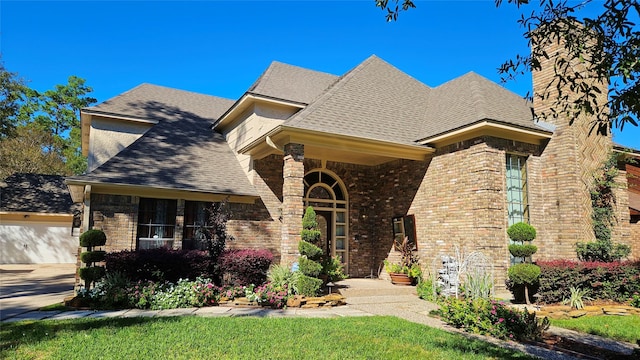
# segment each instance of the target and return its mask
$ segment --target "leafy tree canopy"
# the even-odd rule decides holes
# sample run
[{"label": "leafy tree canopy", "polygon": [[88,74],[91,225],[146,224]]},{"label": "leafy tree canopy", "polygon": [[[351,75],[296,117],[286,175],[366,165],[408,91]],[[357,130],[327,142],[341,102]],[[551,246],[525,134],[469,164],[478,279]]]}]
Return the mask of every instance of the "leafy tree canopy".
[{"label": "leafy tree canopy", "polygon": [[56,85],[54,88],[41,93],[25,85],[25,81],[16,74],[8,71],[0,60],[0,153],[0,180],[17,172],[69,175],[83,173],[86,169],[86,159],[81,153],[80,109],[95,103],[97,99],[87,96],[93,89],[85,84],[85,80],[71,75],[65,85]]},{"label": "leafy tree canopy", "polygon": [[[540,93],[534,93],[532,97],[549,98],[556,104],[550,113],[535,114],[541,118],[563,114],[573,119],[579,112],[594,116],[592,128],[601,133],[609,133],[613,127],[622,130],[627,123],[637,127],[640,114],[640,32],[635,22],[640,16],[640,3],[635,0],[586,0],[578,2],[543,0],[531,4],[529,0],[505,0],[523,10],[523,14],[518,22],[524,29],[524,36],[532,50],[531,54],[518,55],[502,64],[499,69],[505,82],[532,70],[539,70],[543,60],[550,57],[543,46],[557,40],[571,58],[554,60],[555,77],[550,86]],[[384,10],[387,21],[396,21],[400,13],[416,7],[412,0],[375,0],[376,6]],[[608,97],[598,96],[601,92],[599,84],[609,82]],[[504,0],[494,0],[497,6],[501,6]],[[580,96],[571,96],[569,92],[576,93]],[[596,16],[584,16],[587,12]]]}]

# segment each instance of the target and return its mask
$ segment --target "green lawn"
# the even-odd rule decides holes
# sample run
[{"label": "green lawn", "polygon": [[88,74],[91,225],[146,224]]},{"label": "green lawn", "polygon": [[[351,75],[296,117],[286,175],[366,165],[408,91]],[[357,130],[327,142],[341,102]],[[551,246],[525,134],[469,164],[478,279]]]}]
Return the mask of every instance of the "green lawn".
[{"label": "green lawn", "polygon": [[601,336],[617,340],[625,341],[634,343],[640,339],[640,316],[592,316],[588,317],[582,317],[574,319],[564,320],[558,320],[550,319],[551,324],[555,326]]},{"label": "green lawn", "polygon": [[376,359],[530,359],[527,355],[482,342],[392,317],[361,317],[320,319],[298,318],[225,318],[176,317],[172,318],[85,319],[60,321],[36,321],[2,324],[0,331],[0,358],[5,359],[138,359]]}]

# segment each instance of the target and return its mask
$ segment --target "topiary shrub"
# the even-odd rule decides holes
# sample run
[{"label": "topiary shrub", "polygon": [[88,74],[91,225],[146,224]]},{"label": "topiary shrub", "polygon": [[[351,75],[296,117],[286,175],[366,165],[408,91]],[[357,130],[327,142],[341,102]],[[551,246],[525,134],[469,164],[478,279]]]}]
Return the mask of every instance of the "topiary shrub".
[{"label": "topiary shrub", "polygon": [[510,239],[514,241],[520,242],[531,241],[535,239],[536,235],[536,231],[534,227],[528,224],[523,222],[519,222],[512,225],[507,229],[507,233]]},{"label": "topiary shrub", "polygon": [[101,262],[105,260],[106,252],[104,251],[87,251],[89,252],[85,252],[81,253],[80,257],[82,262],[85,263],[90,263]]},{"label": "topiary shrub", "polygon": [[[302,220],[302,225],[303,229],[301,232],[301,240],[308,243],[318,246],[321,235],[321,232],[317,229],[318,225],[316,218],[316,214],[312,207],[308,206]],[[322,252],[322,250],[319,251]]]},{"label": "topiary shrub", "polygon": [[309,297],[313,297],[317,295],[318,291],[322,284],[322,280],[317,278],[304,275],[301,272],[296,278],[295,288],[298,294]]},{"label": "topiary shrub", "polygon": [[507,229],[507,233],[511,240],[521,244],[510,244],[508,248],[512,256],[522,259],[523,263],[514,265],[508,269],[508,280],[507,287],[514,294],[514,298],[518,298],[517,293],[521,293],[521,288],[524,287],[524,301],[530,305],[529,288],[537,285],[540,274],[540,268],[530,263],[531,256],[537,252],[537,247],[530,244],[525,244],[525,242],[530,242],[534,240],[536,236],[536,231],[534,227],[524,222],[520,222],[512,225]]},{"label": "topiary shrub", "polygon": [[[524,287],[524,299],[528,305],[530,301],[529,289],[533,287],[538,285],[538,283],[541,271],[537,265],[531,264],[523,263],[511,266],[508,270],[508,277],[511,282],[512,288],[516,288],[520,286]],[[515,299],[515,292],[514,297]]]},{"label": "topiary shrub", "polygon": [[323,253],[323,250],[317,246],[311,243],[305,241],[301,241],[299,244],[298,249],[300,254],[307,257],[307,258],[316,261],[314,260],[318,260],[322,257]]},{"label": "topiary shrub", "polygon": [[79,239],[81,247],[85,247],[90,248],[97,246],[104,246],[107,240],[106,235],[102,230],[93,229],[87,231],[80,235]]},{"label": "topiary shrub", "polygon": [[514,257],[521,258],[524,260],[532,255],[537,252],[537,248],[535,245],[527,244],[510,244],[509,247],[509,251]]},{"label": "topiary shrub", "polygon": [[322,269],[322,264],[304,257],[299,257],[299,270],[305,275],[313,277],[317,277],[321,273]]},{"label": "topiary shrub", "polygon": [[103,261],[105,256],[105,251],[93,251],[93,247],[100,246],[104,246],[106,243],[106,234],[101,230],[93,229],[85,232],[80,235],[79,240],[80,246],[87,248],[87,251],[81,254],[81,260],[85,265],[83,268],[79,269],[79,277],[85,281],[85,288],[88,290],[94,282],[98,280],[104,275],[105,271],[104,267],[95,267],[94,263]]}]

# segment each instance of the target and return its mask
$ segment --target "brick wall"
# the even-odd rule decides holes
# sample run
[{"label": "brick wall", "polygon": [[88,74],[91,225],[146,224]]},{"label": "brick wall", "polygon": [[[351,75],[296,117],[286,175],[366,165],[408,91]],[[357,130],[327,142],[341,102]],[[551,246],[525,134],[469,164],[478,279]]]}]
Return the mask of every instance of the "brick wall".
[{"label": "brick wall", "polygon": [[134,196],[96,194],[92,192],[91,197],[91,211],[90,228],[103,230],[106,233],[107,241],[105,248],[106,252],[111,252],[125,250],[135,250],[136,246],[136,238],[139,198]]}]

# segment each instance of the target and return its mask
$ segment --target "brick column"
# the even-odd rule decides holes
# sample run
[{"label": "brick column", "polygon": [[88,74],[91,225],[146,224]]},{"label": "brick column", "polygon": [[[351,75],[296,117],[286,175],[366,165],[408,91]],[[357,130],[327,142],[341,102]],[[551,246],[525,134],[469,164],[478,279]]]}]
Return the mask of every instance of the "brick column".
[{"label": "brick column", "polygon": [[300,144],[285,144],[284,149],[283,182],[282,223],[281,254],[281,264],[289,266],[298,259],[298,244],[301,238],[300,235],[302,228],[304,185],[303,181],[304,173],[304,145]]}]

